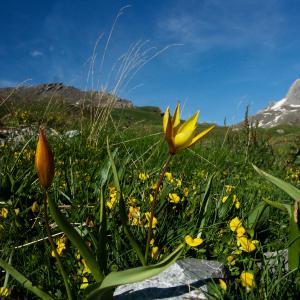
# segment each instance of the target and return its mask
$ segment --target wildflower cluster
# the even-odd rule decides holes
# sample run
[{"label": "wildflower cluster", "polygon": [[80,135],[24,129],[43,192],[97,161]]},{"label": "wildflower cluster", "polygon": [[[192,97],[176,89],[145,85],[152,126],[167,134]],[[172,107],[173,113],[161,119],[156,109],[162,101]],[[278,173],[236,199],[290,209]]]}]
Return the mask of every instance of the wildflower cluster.
[{"label": "wildflower cluster", "polygon": [[238,199],[237,195],[232,193],[235,189],[235,186],[229,185],[225,185],[225,194],[222,199],[222,203],[225,203],[230,197],[232,200],[232,202],[237,210],[238,209],[240,208],[240,203]]},{"label": "wildflower cluster", "polygon": [[114,208],[117,202],[117,189],[113,186],[109,186],[109,199],[106,203],[106,205],[110,210]]}]

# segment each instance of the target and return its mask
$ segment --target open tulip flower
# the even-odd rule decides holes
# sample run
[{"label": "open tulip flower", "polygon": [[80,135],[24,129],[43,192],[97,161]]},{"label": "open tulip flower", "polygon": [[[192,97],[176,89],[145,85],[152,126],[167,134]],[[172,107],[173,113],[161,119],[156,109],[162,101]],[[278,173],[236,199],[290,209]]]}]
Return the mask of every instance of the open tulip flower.
[{"label": "open tulip flower", "polygon": [[197,142],[203,137],[207,135],[215,126],[214,125],[196,135],[196,128],[199,112],[197,112],[190,118],[182,124],[180,124],[180,103],[178,101],[173,117],[171,117],[169,106],[165,111],[163,119],[163,127],[166,139],[169,145],[169,153],[173,155],[178,151],[189,147],[193,145]]}]

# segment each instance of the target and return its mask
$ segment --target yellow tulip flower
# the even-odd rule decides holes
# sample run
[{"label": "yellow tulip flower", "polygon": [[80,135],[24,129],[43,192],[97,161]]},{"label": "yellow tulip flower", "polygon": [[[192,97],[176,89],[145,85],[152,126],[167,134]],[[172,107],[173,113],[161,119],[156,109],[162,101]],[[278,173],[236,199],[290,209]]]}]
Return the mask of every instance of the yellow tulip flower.
[{"label": "yellow tulip flower", "polygon": [[169,153],[173,155],[178,151],[189,147],[193,145],[210,132],[215,126],[212,126],[195,136],[196,127],[198,118],[199,112],[197,112],[190,118],[182,124],[180,124],[180,105],[179,101],[176,107],[175,112],[173,117],[171,118],[169,106],[165,111],[163,119],[163,127],[166,139],[169,145]]},{"label": "yellow tulip flower", "polygon": [[41,127],[39,134],[38,142],[36,150],[35,161],[35,166],[39,179],[41,185],[46,189],[51,185],[54,175],[54,159],[53,154],[47,142],[44,129],[42,128]]}]

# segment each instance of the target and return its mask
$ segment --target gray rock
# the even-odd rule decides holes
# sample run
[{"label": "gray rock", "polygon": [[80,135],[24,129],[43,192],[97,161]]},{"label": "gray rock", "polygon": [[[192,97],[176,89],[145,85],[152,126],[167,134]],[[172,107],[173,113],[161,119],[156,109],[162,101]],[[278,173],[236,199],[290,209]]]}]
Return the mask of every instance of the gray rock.
[{"label": "gray rock", "polygon": [[284,134],[286,132],[282,129],[278,129],[275,131],[279,134]]},{"label": "gray rock", "polygon": [[191,299],[207,299],[205,292],[207,292],[207,283],[211,281],[214,278],[224,278],[225,274],[224,265],[216,261],[199,260],[192,258],[179,260],[163,272],[156,276],[141,282],[119,286],[114,293],[114,300],[140,300],[166,299],[171,300],[180,299],[184,300]]},{"label": "gray rock", "polygon": [[65,132],[65,133],[64,135],[68,138],[72,138],[77,136],[81,133],[77,130],[72,130]]},{"label": "gray rock", "polygon": [[288,249],[283,249],[285,250],[280,250],[273,252],[265,252],[264,255],[265,259],[265,263],[269,266],[269,268],[272,272],[276,272],[276,271],[278,268],[278,266],[284,266],[285,271],[288,271]]}]

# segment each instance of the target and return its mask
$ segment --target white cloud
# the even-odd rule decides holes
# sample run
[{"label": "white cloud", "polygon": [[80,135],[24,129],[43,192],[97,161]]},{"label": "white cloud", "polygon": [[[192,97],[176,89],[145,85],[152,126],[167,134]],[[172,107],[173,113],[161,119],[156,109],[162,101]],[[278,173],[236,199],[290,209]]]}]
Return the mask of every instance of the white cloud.
[{"label": "white cloud", "polygon": [[44,54],[44,53],[38,50],[34,50],[30,52],[30,55],[33,57],[37,57],[45,55]]}]

